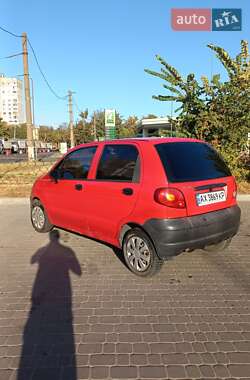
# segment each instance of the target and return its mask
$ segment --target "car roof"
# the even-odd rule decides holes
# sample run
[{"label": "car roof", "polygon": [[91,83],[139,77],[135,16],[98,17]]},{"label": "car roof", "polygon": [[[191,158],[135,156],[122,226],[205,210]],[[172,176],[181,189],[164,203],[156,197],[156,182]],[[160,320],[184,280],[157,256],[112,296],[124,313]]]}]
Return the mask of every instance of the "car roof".
[{"label": "car roof", "polygon": [[203,142],[204,144],[204,141],[192,138],[187,138],[167,137],[130,137],[132,138],[115,139],[111,140],[99,141],[94,141],[87,143],[81,144],[69,150],[72,151],[81,148],[89,146],[97,145],[112,144],[127,144],[133,142],[138,144],[143,145],[146,143],[153,144],[165,143],[182,142]]}]

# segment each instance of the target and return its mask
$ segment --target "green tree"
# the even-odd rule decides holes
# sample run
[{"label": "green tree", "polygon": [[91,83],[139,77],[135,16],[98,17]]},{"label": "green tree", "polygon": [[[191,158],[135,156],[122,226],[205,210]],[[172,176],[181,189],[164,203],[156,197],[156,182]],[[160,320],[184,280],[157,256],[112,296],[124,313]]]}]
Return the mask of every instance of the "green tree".
[{"label": "green tree", "polygon": [[164,80],[163,87],[169,91],[171,95],[163,95],[153,96],[153,98],[162,101],[171,101],[181,104],[177,110],[178,114],[177,118],[173,122],[180,135],[203,139],[215,145],[222,153],[224,157],[238,178],[246,178],[247,173],[242,166],[241,158],[241,154],[245,149],[246,145],[247,133],[250,127],[250,66],[248,44],[246,41],[241,41],[241,52],[234,58],[230,57],[228,53],[222,48],[214,45],[207,45],[215,54],[226,70],[229,78],[223,82],[220,79],[220,75],[213,75],[211,80],[204,76],[199,82],[196,78],[194,74],[189,74],[186,78],[182,78],[178,71],[163,60],[160,56],[156,56],[157,60],[162,64],[160,73],[150,70],[144,70],[148,73]]},{"label": "green tree", "polygon": [[11,129],[10,124],[9,126],[6,122],[5,123],[1,117],[0,120],[0,137],[5,139],[9,139],[11,136]]},{"label": "green tree", "polygon": [[117,130],[117,137],[120,138],[124,138],[135,137],[137,134],[137,124],[138,118],[135,116],[129,116],[127,120],[125,120],[121,123],[119,128]]},{"label": "green tree", "polygon": [[26,139],[27,137],[27,128],[26,123],[22,123],[24,124],[17,125],[16,128],[16,139]]},{"label": "green tree", "polygon": [[75,143],[78,144],[94,141],[94,137],[93,132],[92,125],[88,122],[82,119],[76,123],[75,128],[74,126]]},{"label": "green tree", "polygon": [[54,130],[55,138],[57,143],[63,142],[67,142],[68,146],[70,146],[70,139],[69,128],[67,123],[62,123],[59,127]]}]

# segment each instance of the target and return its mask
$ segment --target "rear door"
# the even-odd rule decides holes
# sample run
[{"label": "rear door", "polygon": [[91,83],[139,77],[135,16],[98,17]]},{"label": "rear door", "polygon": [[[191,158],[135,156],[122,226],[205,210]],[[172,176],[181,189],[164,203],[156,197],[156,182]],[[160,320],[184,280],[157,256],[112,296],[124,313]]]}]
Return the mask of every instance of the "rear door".
[{"label": "rear door", "polygon": [[126,144],[115,143],[104,145],[95,173],[93,179],[88,181],[88,185],[85,196],[86,213],[90,230],[93,237],[114,243],[118,233],[119,226],[127,219],[134,209],[140,188],[140,156],[138,148],[135,144]]},{"label": "rear door", "polygon": [[173,187],[181,190],[185,197],[187,209],[187,215],[191,216],[221,209],[233,206],[236,202],[235,196],[236,194],[236,188],[235,181],[225,163],[218,153],[208,144],[200,142],[174,142],[159,144],[155,145],[163,165],[169,183],[169,187]]}]

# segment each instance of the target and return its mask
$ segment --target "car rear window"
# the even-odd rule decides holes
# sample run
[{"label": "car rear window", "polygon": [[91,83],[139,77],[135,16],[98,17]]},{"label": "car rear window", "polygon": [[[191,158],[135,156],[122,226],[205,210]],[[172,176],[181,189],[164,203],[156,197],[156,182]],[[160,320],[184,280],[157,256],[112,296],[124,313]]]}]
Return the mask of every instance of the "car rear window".
[{"label": "car rear window", "polygon": [[212,147],[205,143],[191,142],[175,142],[171,143],[156,144],[156,149],[159,155],[169,182],[188,182],[205,180],[231,176],[231,172],[221,157]]}]

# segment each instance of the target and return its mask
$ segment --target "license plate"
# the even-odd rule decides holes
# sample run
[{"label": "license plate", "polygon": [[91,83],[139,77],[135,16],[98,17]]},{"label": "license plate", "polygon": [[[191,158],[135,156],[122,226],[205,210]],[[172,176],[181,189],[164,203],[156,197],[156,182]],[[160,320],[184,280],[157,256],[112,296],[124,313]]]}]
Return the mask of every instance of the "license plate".
[{"label": "license plate", "polygon": [[212,204],[220,202],[226,201],[226,195],[225,190],[220,190],[222,191],[217,191],[199,194],[196,195],[197,205],[200,206]]}]

